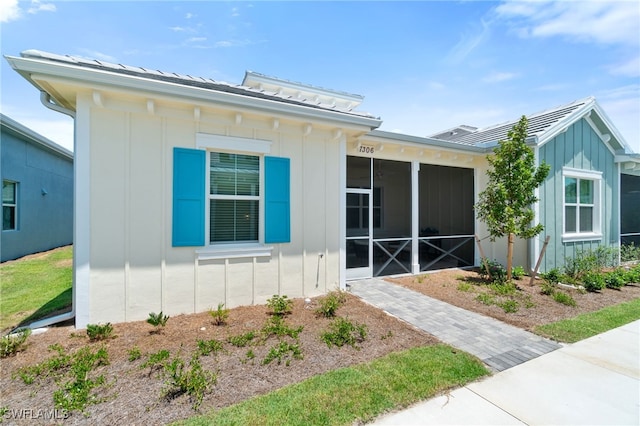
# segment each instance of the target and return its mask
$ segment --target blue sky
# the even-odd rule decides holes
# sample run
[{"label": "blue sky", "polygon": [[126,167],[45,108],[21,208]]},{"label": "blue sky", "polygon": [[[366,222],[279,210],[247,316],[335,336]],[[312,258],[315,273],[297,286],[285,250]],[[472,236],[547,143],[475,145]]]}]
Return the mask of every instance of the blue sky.
[{"label": "blue sky", "polygon": [[[365,96],[361,109],[384,119],[381,129],[424,137],[460,124],[482,127],[497,124],[594,95],[633,151],[640,152],[640,1],[520,1],[306,2],[64,1],[0,0],[2,55],[18,56],[22,50],[34,49],[216,79],[239,85],[246,70]],[[68,148],[72,149],[72,120],[40,105],[38,92],[8,66],[2,58],[0,108],[1,112]]]}]

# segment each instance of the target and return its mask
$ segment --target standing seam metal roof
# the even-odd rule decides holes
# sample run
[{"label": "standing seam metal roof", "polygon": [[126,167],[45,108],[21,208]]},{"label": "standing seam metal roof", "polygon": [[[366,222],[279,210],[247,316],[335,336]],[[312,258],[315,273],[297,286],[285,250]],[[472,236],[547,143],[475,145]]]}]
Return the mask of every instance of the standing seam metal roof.
[{"label": "standing seam metal roof", "polygon": [[27,50],[20,53],[25,58],[38,59],[62,63],[119,74],[172,83],[192,87],[262,99],[325,110],[364,118],[379,119],[371,114],[352,110],[318,102],[311,99],[295,99],[289,96],[245,86],[231,84],[206,78],[148,69],[144,68],[106,62],[67,55],[61,55],[35,50]]}]

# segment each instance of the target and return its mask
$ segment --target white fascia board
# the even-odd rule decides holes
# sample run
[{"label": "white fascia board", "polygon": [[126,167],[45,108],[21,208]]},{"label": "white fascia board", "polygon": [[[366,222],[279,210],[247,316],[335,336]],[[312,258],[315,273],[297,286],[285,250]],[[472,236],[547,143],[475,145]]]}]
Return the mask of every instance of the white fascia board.
[{"label": "white fascia board", "polygon": [[22,58],[5,56],[11,66],[33,84],[42,89],[35,79],[47,80],[49,76],[61,77],[76,85],[82,82],[92,87],[96,85],[102,85],[114,88],[122,88],[139,91],[143,91],[206,103],[214,102],[232,108],[246,108],[273,114],[293,116],[308,120],[324,120],[335,124],[336,122],[372,128],[377,128],[383,123],[380,119],[358,116],[315,108],[309,106],[289,104],[268,99],[255,98],[231,93],[221,92],[164,81],[146,79],[141,77],[119,74],[97,69],[89,69],[64,63],[56,63],[28,58]]},{"label": "white fascia board", "polygon": [[383,131],[375,130],[362,136],[365,140],[382,143],[394,143],[423,148],[428,148],[430,147],[448,149],[456,151],[472,152],[474,153],[483,154],[487,151],[484,148],[472,145],[468,145],[435,139]]},{"label": "white fascia board", "polygon": [[554,138],[568,129],[568,127],[578,121],[595,106],[595,101],[591,101],[577,109],[563,119],[559,121],[546,130],[542,135],[538,136],[537,143],[539,148]]}]

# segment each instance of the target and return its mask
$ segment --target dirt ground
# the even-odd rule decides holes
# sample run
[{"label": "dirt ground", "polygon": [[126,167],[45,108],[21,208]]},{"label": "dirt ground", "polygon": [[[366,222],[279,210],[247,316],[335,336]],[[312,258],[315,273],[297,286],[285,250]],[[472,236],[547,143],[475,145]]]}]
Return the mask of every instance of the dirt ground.
[{"label": "dirt ground", "polygon": [[[262,344],[238,348],[225,341],[229,337],[261,329],[270,316],[266,306],[251,306],[232,309],[226,325],[216,327],[208,313],[171,317],[163,333],[152,334],[153,327],[144,321],[113,325],[116,337],[104,342],[89,342],[84,331],[77,331],[71,326],[60,326],[30,337],[26,350],[0,361],[0,407],[4,407],[3,424],[95,424],[160,425],[233,404],[331,370],[365,362],[399,350],[436,343],[437,339],[360,301],[353,296],[347,294],[347,303],[338,310],[337,315],[367,326],[368,336],[358,350],[349,346],[329,348],[319,337],[332,320],[315,316],[318,298],[307,304],[301,299],[295,299],[293,312],[286,319],[288,326],[305,326],[298,339],[304,359],[278,365],[276,360],[265,366],[261,362],[278,341],[274,336]],[[451,270],[414,277],[393,278],[389,280],[446,302],[499,319],[525,329],[640,297],[640,285],[627,286],[619,290],[605,290],[599,293],[580,293],[574,290],[568,290],[577,303],[577,307],[567,307],[540,293],[539,283],[531,288],[525,278],[518,283],[521,293],[519,312],[506,314],[501,307],[484,305],[476,300],[477,293],[488,290],[480,282],[475,271]],[[34,384],[26,385],[14,374],[22,367],[36,364],[55,355],[48,347],[58,342],[69,354],[84,346],[95,348],[106,345],[110,363],[97,369],[95,373],[105,375],[107,385],[100,388],[97,394],[105,402],[88,406],[84,414],[76,411],[66,420],[61,412],[54,422],[46,416],[54,407],[52,394],[58,388],[53,379],[37,380]],[[217,374],[217,382],[205,396],[197,412],[192,407],[193,401],[187,394],[171,399],[163,398],[164,379],[148,367],[140,368],[149,355],[165,349],[188,362],[197,347],[197,340],[224,340],[224,350],[216,355],[200,356],[203,368]],[[16,421],[12,416],[21,410],[28,410],[27,415],[33,418]],[[129,350],[139,348],[142,358],[129,362]],[[248,350],[255,354],[255,358],[249,359]],[[42,418],[33,419],[39,412]]]}]

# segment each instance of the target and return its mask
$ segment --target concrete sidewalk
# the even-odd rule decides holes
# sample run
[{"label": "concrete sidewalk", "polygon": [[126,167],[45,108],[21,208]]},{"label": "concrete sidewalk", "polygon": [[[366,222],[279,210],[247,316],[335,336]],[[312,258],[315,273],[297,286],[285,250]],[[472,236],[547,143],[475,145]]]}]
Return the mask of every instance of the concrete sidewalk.
[{"label": "concrete sidewalk", "polygon": [[640,425],[640,320],[624,326],[551,352],[503,371],[483,380],[453,391],[448,395],[437,397],[413,406],[405,410],[381,417],[373,424],[380,425],[615,425]]}]

